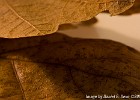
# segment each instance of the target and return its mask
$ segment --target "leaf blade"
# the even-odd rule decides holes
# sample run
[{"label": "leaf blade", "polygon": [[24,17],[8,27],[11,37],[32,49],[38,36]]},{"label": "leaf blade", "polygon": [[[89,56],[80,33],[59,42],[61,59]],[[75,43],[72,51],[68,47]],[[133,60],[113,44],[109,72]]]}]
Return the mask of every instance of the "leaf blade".
[{"label": "leaf blade", "polygon": [[[96,94],[94,95],[101,94],[124,94],[128,95],[138,93],[140,92],[139,86],[139,82],[140,74],[139,75],[140,67],[139,69],[140,64],[139,59],[140,61],[140,53],[134,49],[131,48],[123,44],[109,40],[95,39],[94,40],[90,39],[82,39],[72,38],[56,33],[58,34],[47,35],[45,40],[43,35],[42,38],[34,37],[39,43],[31,43],[26,45],[21,48],[20,44],[28,43],[27,41],[35,40],[32,38],[21,39],[16,39],[16,41],[12,41],[13,45],[17,45],[15,49],[12,47],[5,51],[7,52],[1,51],[0,58],[2,59],[0,63],[0,71],[6,74],[6,72],[13,72],[11,65],[11,61],[14,61],[14,66],[16,70],[24,91],[27,100],[32,100],[36,99],[51,100],[55,99],[59,100],[72,99],[85,99],[85,94]],[[11,40],[2,43],[8,44]],[[1,80],[3,77],[0,72],[0,78]],[[17,40],[22,40],[22,42],[18,43]],[[12,79],[17,80],[14,75]],[[4,44],[3,48],[8,48]],[[8,74],[6,78],[11,78]],[[17,90],[22,90],[19,86]],[[6,64],[10,65],[10,67],[7,67]],[[0,85],[3,84],[0,80]],[[10,64],[6,62],[9,60]],[[6,95],[1,93],[0,93],[0,95]],[[20,91],[19,93],[24,94]],[[23,98],[19,100],[24,100]],[[3,69],[6,68],[6,71]],[[4,92],[8,93],[9,91]]]},{"label": "leaf blade", "polygon": [[[1,0],[1,2],[6,2],[9,7],[15,12],[13,16],[19,15],[18,17],[18,19],[20,15],[20,21],[22,22],[16,22],[16,24],[6,23],[9,24],[9,27],[7,27],[3,30],[1,32],[1,37],[6,37],[13,38],[31,36],[42,35],[56,32],[58,29],[59,25],[64,24],[76,22],[79,22],[91,19],[92,18],[101,12],[107,10],[112,14],[110,15],[115,15],[123,12],[133,6],[135,0],[99,0],[101,1],[96,0],[92,1],[93,0],[68,0],[70,1],[64,0],[50,0],[52,1],[46,0],[29,0],[31,1],[23,0]],[[32,29],[27,31],[27,30],[30,26],[31,28]],[[7,21],[9,18],[10,17],[6,17]],[[10,31],[9,33],[9,30],[12,30],[12,32]],[[4,7],[7,7],[5,4]],[[1,12],[3,10],[1,9],[0,9]],[[5,23],[0,23],[0,24],[4,24]],[[25,19],[24,20],[24,21],[21,20]]]}]

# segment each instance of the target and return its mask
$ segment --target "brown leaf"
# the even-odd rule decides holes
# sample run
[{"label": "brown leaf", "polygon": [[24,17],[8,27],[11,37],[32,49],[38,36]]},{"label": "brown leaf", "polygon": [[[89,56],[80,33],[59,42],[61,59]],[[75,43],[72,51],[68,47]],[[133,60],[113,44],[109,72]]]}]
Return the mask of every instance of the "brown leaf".
[{"label": "brown leaf", "polygon": [[[140,93],[140,53],[134,49],[123,44],[109,40],[99,39],[85,39],[71,38],[64,35],[58,33],[54,34],[45,36],[27,38],[11,39],[0,39],[0,47],[3,49],[0,49],[0,100],[62,100],[85,100],[87,95],[95,95],[110,94],[119,95],[123,94],[125,95],[136,94]],[[13,44],[10,47],[9,44]],[[122,98],[117,99],[122,100]]]},{"label": "brown leaf", "polygon": [[86,0],[0,0],[0,16],[1,14],[0,21],[0,37],[16,38],[21,37],[34,36],[52,33],[58,30],[58,26],[61,24],[65,24],[70,23],[83,21],[91,19],[99,13],[108,9],[111,14],[111,15],[115,15],[121,13],[130,8],[133,4],[135,0]]}]

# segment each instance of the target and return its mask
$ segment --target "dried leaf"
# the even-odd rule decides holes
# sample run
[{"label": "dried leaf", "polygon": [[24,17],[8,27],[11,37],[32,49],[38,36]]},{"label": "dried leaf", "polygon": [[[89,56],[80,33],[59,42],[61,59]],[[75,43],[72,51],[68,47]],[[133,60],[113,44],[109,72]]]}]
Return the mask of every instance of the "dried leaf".
[{"label": "dried leaf", "polygon": [[92,18],[102,11],[108,10],[112,14],[110,15],[115,15],[121,13],[130,8],[133,4],[135,0],[86,0],[0,0],[1,4],[0,5],[0,16],[1,14],[0,20],[0,24],[2,29],[0,29],[0,36],[3,37],[13,38],[22,37],[32,36],[41,35],[54,32],[57,31],[59,25],[62,24],[77,22],[88,20]]},{"label": "dried leaf", "polygon": [[[85,100],[86,95],[108,94],[114,94],[119,95],[123,94],[125,95],[136,94],[140,93],[140,53],[134,49],[123,44],[109,40],[97,39],[83,39],[71,38],[61,34],[55,33],[54,34],[41,37],[22,38],[16,39],[0,39],[0,47],[3,49],[0,49],[0,100],[53,100]],[[8,46],[10,42],[13,46]],[[124,100],[120,98],[119,100]]]}]

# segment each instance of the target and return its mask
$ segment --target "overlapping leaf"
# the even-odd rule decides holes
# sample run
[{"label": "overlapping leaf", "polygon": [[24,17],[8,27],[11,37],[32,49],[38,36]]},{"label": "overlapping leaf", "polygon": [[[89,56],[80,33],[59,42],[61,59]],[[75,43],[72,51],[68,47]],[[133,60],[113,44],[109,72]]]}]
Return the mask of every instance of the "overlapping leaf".
[{"label": "overlapping leaf", "polygon": [[[119,94],[117,95],[125,94],[123,95],[140,94],[140,53],[134,49],[120,43],[109,40],[95,39],[96,40],[85,39],[81,39],[71,38],[64,35],[58,33],[41,37],[24,38],[14,39],[0,39],[0,47],[3,49],[0,49],[0,100],[84,100],[86,97],[86,95],[111,94]],[[8,46],[9,42],[13,45]],[[120,98],[119,100],[124,100]]]},{"label": "overlapping leaf", "polygon": [[0,37],[5,37],[12,38],[23,37],[41,35],[54,32],[57,31],[59,25],[62,24],[76,22],[84,21],[92,18],[102,11],[108,10],[112,14],[110,15],[115,15],[121,13],[130,8],[133,4],[135,0],[0,0]]}]

